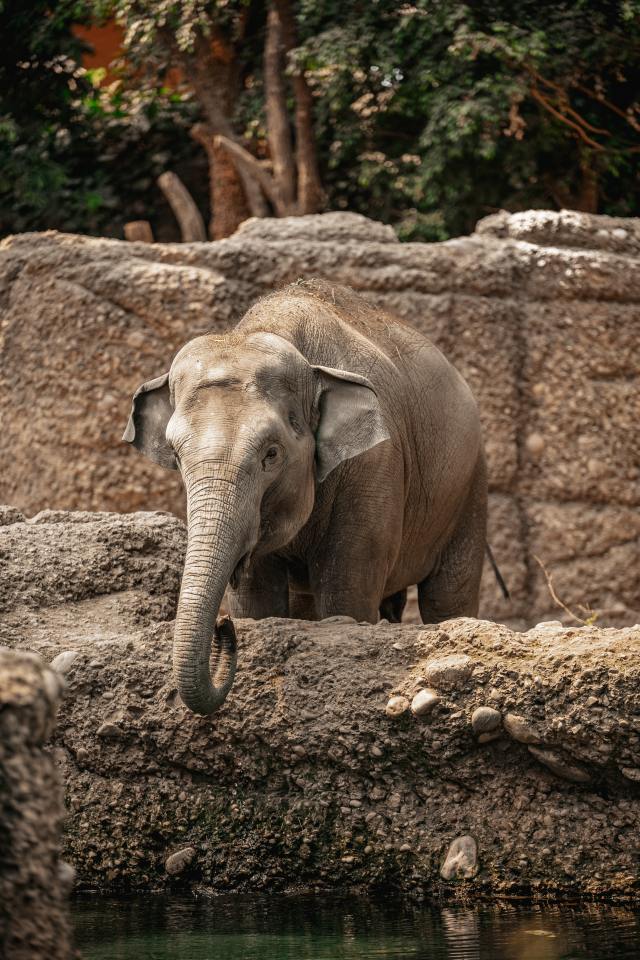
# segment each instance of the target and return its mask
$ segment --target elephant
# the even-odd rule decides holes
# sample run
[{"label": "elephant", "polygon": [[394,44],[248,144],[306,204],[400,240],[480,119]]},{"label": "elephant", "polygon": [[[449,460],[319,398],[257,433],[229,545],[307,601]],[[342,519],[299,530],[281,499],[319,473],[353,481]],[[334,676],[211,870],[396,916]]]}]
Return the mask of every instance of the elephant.
[{"label": "elephant", "polygon": [[167,373],[141,385],[133,396],[131,415],[123,438],[161,467],[180,470],[186,491],[188,536],[186,558],[176,618],[173,655],[174,675],[182,702],[196,714],[209,715],[223,705],[236,671],[236,639],[232,619],[218,619],[225,590],[231,617],[323,619],[338,616],[375,623],[381,614],[399,620],[408,586],[417,584],[420,614],[425,624],[477,613],[486,538],[487,478],[478,407],[465,380],[433,343],[415,329],[370,304],[347,287],[326,281],[304,280],[267,295],[252,306],[231,332],[200,335],[180,349]]}]

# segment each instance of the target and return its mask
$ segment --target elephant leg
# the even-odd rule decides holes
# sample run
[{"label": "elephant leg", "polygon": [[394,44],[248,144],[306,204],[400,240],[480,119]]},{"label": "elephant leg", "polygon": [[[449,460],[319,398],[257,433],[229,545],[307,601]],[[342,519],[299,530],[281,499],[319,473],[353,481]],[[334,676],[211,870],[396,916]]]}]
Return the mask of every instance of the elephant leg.
[{"label": "elephant leg", "polygon": [[289,615],[292,619],[311,620],[316,620],[317,616],[313,594],[309,591],[302,591],[290,586],[289,603]]},{"label": "elephant leg", "polygon": [[320,619],[338,615],[352,616],[356,621],[378,622],[385,583],[387,566],[385,557],[376,555],[374,544],[329,534],[325,539],[326,544],[309,565],[310,584],[314,595],[317,615]]},{"label": "elephant leg", "polygon": [[268,617],[289,617],[289,595],[288,572],[285,562],[276,556],[270,555],[252,561],[250,567],[240,575],[236,588],[228,587],[227,595],[231,617],[247,617],[255,619],[262,619]]},{"label": "elephant leg", "polygon": [[380,615],[381,619],[386,619],[391,623],[401,623],[402,617],[407,599],[407,590],[403,589],[385,598],[380,607]]},{"label": "elephant leg", "polygon": [[476,617],[478,613],[480,584],[484,561],[486,537],[486,479],[484,465],[482,461],[462,514],[452,536],[442,551],[436,568],[418,585],[418,597],[420,613],[423,623],[437,623],[457,617]]}]

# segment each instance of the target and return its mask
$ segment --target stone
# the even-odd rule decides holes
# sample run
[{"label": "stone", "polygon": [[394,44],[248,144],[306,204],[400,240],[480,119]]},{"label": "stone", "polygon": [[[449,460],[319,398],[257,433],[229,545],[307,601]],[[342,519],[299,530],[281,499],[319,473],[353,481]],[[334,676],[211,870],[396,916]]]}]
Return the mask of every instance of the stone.
[{"label": "stone", "polygon": [[116,723],[106,722],[99,726],[95,735],[103,739],[121,739],[123,736],[123,731]]},{"label": "stone", "polygon": [[410,706],[410,702],[406,697],[399,695],[395,695],[390,698],[385,708],[385,713],[390,717],[395,718],[406,712]]},{"label": "stone", "polygon": [[476,665],[471,658],[463,654],[453,654],[428,662],[424,670],[425,677],[434,687],[449,690],[457,689],[464,685],[470,678]]},{"label": "stone", "polygon": [[71,667],[78,657],[78,650],[66,650],[57,655],[50,663],[51,668],[55,670],[59,673],[64,676],[68,673]]},{"label": "stone", "polygon": [[635,782],[640,782],[640,768],[624,767],[620,767],[620,771],[623,776],[628,780]]},{"label": "stone", "polygon": [[504,717],[503,722],[504,728],[511,738],[519,742],[526,744],[539,744],[542,740],[541,735],[534,725],[521,716],[513,713],[507,713]]},{"label": "stone", "polygon": [[59,765],[48,741],[55,729],[57,708],[45,686],[44,677],[49,671],[43,661],[15,650],[1,650],[0,658],[0,957],[15,960],[70,960],[77,955],[73,948],[67,898],[73,879],[73,868],[61,859],[61,826],[66,815]]},{"label": "stone", "polygon": [[525,443],[528,452],[534,457],[539,457],[542,453],[545,446],[544,437],[539,433],[534,432],[528,435]]},{"label": "stone", "polygon": [[502,729],[492,731],[479,734],[478,739],[478,743],[483,744],[488,743],[500,738],[502,735]]},{"label": "stone", "polygon": [[411,711],[416,716],[426,716],[431,712],[440,699],[436,691],[431,689],[425,688],[416,693],[411,702]]},{"label": "stone", "polygon": [[440,875],[442,879],[449,882],[459,880],[473,879],[477,874],[479,870],[477,844],[474,838],[468,834],[457,838],[450,844],[440,870]]},{"label": "stone", "polygon": [[3,526],[25,521],[24,515],[14,507],[7,505],[0,505],[0,526]]},{"label": "stone", "polygon": [[63,890],[67,892],[71,891],[74,885],[76,877],[76,870],[74,866],[66,861],[60,860],[58,864],[58,880]]},{"label": "stone", "polygon": [[[153,513],[122,516],[60,514],[0,528],[2,551],[0,643],[27,648],[12,697],[23,696],[23,683],[72,646],[79,656],[67,675],[55,733],[46,726],[52,710],[44,689],[36,704],[6,710],[7,685],[0,683],[0,757],[11,775],[16,737],[30,745],[49,737],[49,759],[64,771],[68,803],[61,855],[77,867],[79,888],[113,893],[119,889],[169,890],[175,881],[163,866],[168,856],[191,845],[197,852],[197,869],[182,874],[215,894],[301,888],[318,883],[338,894],[353,883],[367,893],[387,882],[403,894],[436,897],[442,883],[439,868],[453,838],[471,835],[481,853],[482,883],[470,885],[468,895],[510,896],[530,887],[549,897],[633,896],[638,874],[637,827],[640,817],[638,783],[619,770],[640,770],[640,727],[637,716],[640,663],[640,629],[572,628],[555,633],[515,631],[500,623],[460,617],[433,631],[409,624],[371,625],[304,623],[275,618],[237,620],[239,672],[226,704],[214,717],[202,718],[177,705],[171,666],[174,607],[161,599],[180,579],[175,567],[182,535],[179,522]],[[598,786],[563,780],[499,727],[476,737],[470,715],[481,705],[538,722],[547,746],[562,761],[561,774],[576,766]],[[462,652],[479,664],[462,692],[445,693],[429,718],[414,719],[409,707],[426,662]],[[393,720],[383,713],[391,693],[404,697],[404,714]],[[121,741],[98,738],[97,731],[105,721],[123,728]],[[570,878],[560,865],[582,851]],[[354,854],[358,865],[348,872],[340,857]],[[0,798],[0,835],[8,821]],[[53,801],[56,786],[46,780],[47,796]],[[42,864],[58,863],[50,850]],[[398,852],[405,842],[414,853]]]},{"label": "stone", "polygon": [[502,720],[500,712],[492,707],[484,706],[480,706],[474,710],[471,719],[472,728],[474,733],[479,736],[496,730],[501,726]]},{"label": "stone", "polygon": [[587,770],[580,766],[567,760],[557,751],[529,746],[528,749],[531,754],[556,775],[564,779],[577,783],[587,783],[591,781],[591,777]]},{"label": "stone", "polygon": [[165,869],[167,873],[173,876],[179,876],[192,862],[196,855],[196,850],[193,846],[188,846],[170,855],[165,862]]}]

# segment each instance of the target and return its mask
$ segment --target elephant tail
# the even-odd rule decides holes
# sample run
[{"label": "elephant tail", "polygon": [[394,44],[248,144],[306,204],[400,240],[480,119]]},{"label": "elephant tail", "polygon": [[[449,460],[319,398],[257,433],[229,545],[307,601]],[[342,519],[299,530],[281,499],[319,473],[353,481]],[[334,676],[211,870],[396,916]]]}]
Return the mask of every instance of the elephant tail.
[{"label": "elephant tail", "polygon": [[494,574],[505,600],[510,600],[510,593],[494,557],[492,551],[488,542],[485,542],[485,550]]}]

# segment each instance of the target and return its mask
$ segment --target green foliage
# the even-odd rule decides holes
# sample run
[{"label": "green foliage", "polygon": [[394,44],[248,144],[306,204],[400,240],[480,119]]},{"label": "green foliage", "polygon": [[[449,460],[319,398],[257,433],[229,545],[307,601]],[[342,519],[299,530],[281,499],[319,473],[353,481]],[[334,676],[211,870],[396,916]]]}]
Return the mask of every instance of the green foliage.
[{"label": "green foliage", "polygon": [[[574,206],[622,216],[637,214],[640,191],[637,176],[640,135],[640,1],[562,0],[550,5],[528,0],[460,2],[453,0],[353,0],[299,0],[295,5],[300,45],[293,55],[304,67],[313,90],[320,165],[331,209],[352,209],[393,224],[403,239],[439,239],[470,231],[479,217],[501,208]],[[188,94],[172,94],[161,85],[168,67],[183,55],[194,56],[199,38],[209,43],[217,35],[237,43],[242,91],[235,104],[236,124],[260,153],[264,148],[265,124],[261,64],[265,3],[249,0],[62,0],[51,7],[41,0],[0,0],[0,33],[13,39],[0,53],[0,230],[52,228],[114,234],[128,218],[152,217],[160,202],[154,178],[164,169],[199,163],[201,196],[206,190],[205,160],[187,132],[199,109]],[[126,27],[130,69],[115,86],[99,87],[99,75],[79,69],[80,45],[70,24],[115,14]],[[188,184],[197,194],[197,177]]]},{"label": "green foliage", "polygon": [[192,161],[195,151],[188,137],[188,128],[197,112],[189,96],[158,87],[141,89],[122,80],[105,87],[100,85],[105,73],[85,70],[77,64],[83,47],[70,30],[73,23],[81,22],[86,13],[81,3],[59,2],[52,14],[47,3],[32,2],[26,10],[22,0],[7,0],[0,8],[0,34],[17,38],[23,45],[4,44],[0,61],[0,233],[52,228],[96,234],[121,235],[123,222],[137,218],[151,218],[158,207],[158,191],[154,179],[169,166]]},{"label": "green foliage", "polygon": [[585,205],[587,185],[597,182],[600,212],[622,215],[637,214],[640,194],[636,177],[640,122],[640,36],[638,3],[559,2],[552,5],[529,2],[435,2],[347,4],[301,0],[300,29],[306,40],[297,54],[308,70],[317,96],[318,129],[326,183],[334,206],[354,209],[395,224],[403,238],[437,239],[470,230],[478,218],[494,210]]}]

